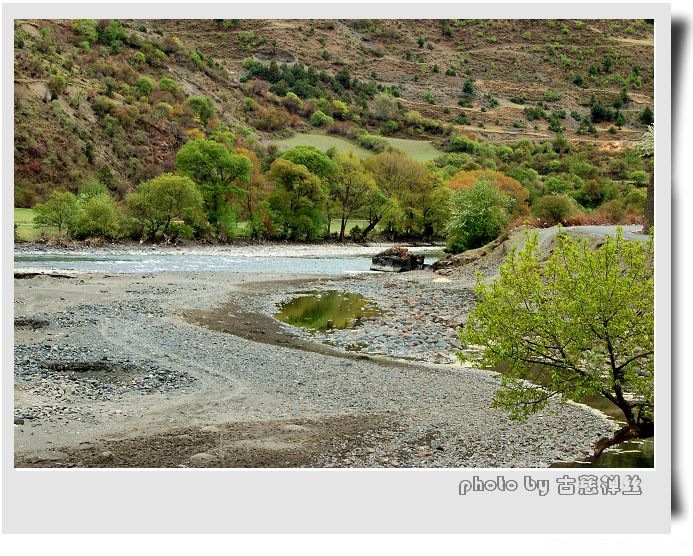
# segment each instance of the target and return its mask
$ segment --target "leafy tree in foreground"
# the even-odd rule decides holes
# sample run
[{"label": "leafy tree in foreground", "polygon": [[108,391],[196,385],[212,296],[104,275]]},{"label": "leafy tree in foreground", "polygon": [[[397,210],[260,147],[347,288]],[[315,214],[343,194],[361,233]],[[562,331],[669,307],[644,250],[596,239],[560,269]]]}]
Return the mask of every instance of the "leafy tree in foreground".
[{"label": "leafy tree in foreground", "polygon": [[[654,433],[654,322],[653,237],[646,242],[624,240],[619,229],[614,237],[610,237],[597,249],[590,248],[586,239],[579,241],[559,233],[557,246],[547,261],[543,264],[536,233],[529,236],[523,251],[514,250],[501,266],[498,278],[490,283],[479,282],[476,289],[478,301],[459,337],[463,345],[481,347],[478,352],[471,355],[459,354],[460,359],[474,362],[488,368],[507,367],[494,400],[494,406],[508,409],[511,417],[522,420],[544,408],[552,398],[579,400],[587,395],[603,396],[620,409],[627,424],[610,439],[602,439],[595,448],[596,457],[607,447],[629,439],[651,437]],[[541,385],[526,381],[537,380]]]}]

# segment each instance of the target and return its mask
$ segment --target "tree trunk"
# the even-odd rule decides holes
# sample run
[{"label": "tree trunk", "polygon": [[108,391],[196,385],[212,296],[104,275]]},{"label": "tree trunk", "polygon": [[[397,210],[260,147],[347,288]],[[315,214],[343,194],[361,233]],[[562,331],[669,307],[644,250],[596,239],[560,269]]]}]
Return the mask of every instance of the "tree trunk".
[{"label": "tree trunk", "polygon": [[654,170],[650,176],[649,184],[647,189],[647,193],[644,210],[644,226],[642,232],[647,234],[651,233],[651,229],[654,225]]},{"label": "tree trunk", "polygon": [[370,232],[374,229],[382,218],[382,215],[372,220],[368,225],[362,232],[362,238],[365,239]]},{"label": "tree trunk", "polygon": [[344,237],[347,220],[342,215],[341,222],[339,238],[339,241],[342,242],[344,241]]},{"label": "tree trunk", "polygon": [[609,438],[600,438],[595,444],[593,456],[593,460],[597,460],[604,450],[609,447],[619,444],[626,441],[638,438],[650,438],[654,436],[654,423],[642,423],[638,425],[627,425],[615,432],[613,436]]}]

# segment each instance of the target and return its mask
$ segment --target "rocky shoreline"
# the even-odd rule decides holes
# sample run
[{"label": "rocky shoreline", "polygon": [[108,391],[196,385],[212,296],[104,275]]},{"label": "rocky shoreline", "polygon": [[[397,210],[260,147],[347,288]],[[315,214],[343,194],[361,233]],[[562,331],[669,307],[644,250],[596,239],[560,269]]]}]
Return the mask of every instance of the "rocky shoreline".
[{"label": "rocky shoreline", "polygon": [[[558,460],[575,460],[588,456],[595,439],[614,430],[614,423],[586,406],[554,404],[525,423],[511,422],[503,412],[489,407],[498,379],[496,374],[454,365],[455,329],[474,299],[469,283],[436,281],[434,273],[419,271],[400,275],[368,275],[344,278],[289,275],[278,277],[217,273],[162,273],[154,275],[83,275],[72,278],[40,276],[15,281],[15,462],[16,466],[108,467],[545,467]],[[314,334],[276,321],[276,331],[266,326],[279,303],[300,291],[336,289],[364,294],[384,309],[384,315],[353,329]],[[200,325],[185,318],[186,311],[215,312],[226,302],[234,302],[239,312],[227,315],[223,330]],[[300,344],[322,347],[329,351],[301,349]],[[364,344],[359,351],[352,351],[353,343]]]}]

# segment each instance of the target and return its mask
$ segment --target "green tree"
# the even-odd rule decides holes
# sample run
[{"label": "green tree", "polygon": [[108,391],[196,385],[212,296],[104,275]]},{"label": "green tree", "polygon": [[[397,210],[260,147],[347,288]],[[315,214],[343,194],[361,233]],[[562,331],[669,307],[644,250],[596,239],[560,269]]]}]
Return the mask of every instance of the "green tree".
[{"label": "green tree", "polygon": [[334,177],[337,171],[337,166],[333,160],[326,154],[315,147],[311,146],[298,146],[284,152],[281,157],[296,164],[304,165],[311,173],[317,176],[322,180],[326,181]]},{"label": "green tree", "polygon": [[476,289],[477,303],[458,335],[463,345],[480,347],[472,354],[460,354],[460,358],[488,368],[505,367],[500,388],[494,397],[494,406],[507,409],[512,418],[523,419],[544,408],[552,398],[580,401],[587,395],[603,396],[620,409],[627,424],[612,437],[598,443],[594,455],[599,455],[604,448],[627,439],[652,437],[654,433],[654,328],[653,237],[646,242],[624,240],[619,229],[615,237],[608,237],[601,247],[593,250],[586,239],[576,241],[563,233],[559,234],[556,248],[545,263],[538,247],[538,235],[528,235],[524,249],[512,251],[501,266],[498,278],[489,284],[479,280]]},{"label": "green tree", "polygon": [[114,239],[120,236],[122,220],[122,212],[111,196],[106,193],[101,193],[94,196],[86,198],[80,203],[80,209],[77,214],[74,221],[72,234],[79,239],[91,237],[98,237]]},{"label": "green tree", "polygon": [[452,252],[458,252],[479,247],[497,238],[510,219],[510,214],[514,203],[513,199],[484,179],[479,179],[471,188],[454,191],[450,198],[450,220],[448,224],[448,230],[449,234],[448,247]]},{"label": "green tree", "polygon": [[127,195],[125,199],[126,204],[135,218],[143,225],[145,238],[155,238],[159,230],[163,236],[168,232],[172,222],[176,220],[182,220],[187,223],[195,222],[203,206],[203,198],[196,185],[190,178],[169,173],[165,173],[146,182],[141,183],[135,190]]},{"label": "green tree", "polygon": [[186,102],[192,109],[202,125],[206,127],[210,119],[214,118],[215,114],[214,106],[210,98],[203,96],[194,96],[188,98]]},{"label": "green tree", "polygon": [[290,238],[312,240],[317,238],[324,223],[323,214],[327,200],[325,188],[321,179],[302,164],[298,164],[283,158],[278,158],[270,167],[269,175],[274,180],[275,186],[269,198],[269,204],[285,236]]},{"label": "green tree", "polygon": [[70,230],[79,210],[77,198],[75,195],[69,192],[53,191],[45,203],[33,206],[34,214],[34,224],[40,227],[53,227],[57,228],[59,236]]},{"label": "green tree", "polygon": [[[334,179],[337,171],[337,166],[333,160],[327,154],[312,146],[297,146],[285,152],[281,158],[288,160],[296,164],[305,166],[311,173],[320,179],[322,189],[326,191],[330,182]],[[325,211],[325,221],[327,225],[327,235],[329,236],[332,217],[332,204],[328,202],[323,202],[322,206]]]},{"label": "green tree", "polygon": [[648,106],[639,113],[639,118],[642,123],[648,126],[654,124],[654,113],[652,109]]},{"label": "green tree", "polygon": [[182,174],[191,178],[198,186],[202,193],[209,222],[218,233],[224,233],[227,220],[230,224],[234,213],[228,203],[230,196],[242,194],[242,188],[249,180],[253,167],[252,162],[246,157],[232,152],[223,145],[211,140],[203,139],[188,141],[178,152],[176,158],[176,167]]},{"label": "green tree", "polygon": [[338,168],[334,179],[330,182],[329,189],[331,197],[334,201],[340,217],[340,225],[339,240],[343,243],[347,223],[354,213],[363,207],[368,201],[369,192],[375,185],[375,181],[359,159],[352,153],[343,152],[336,155],[336,161]]},{"label": "green tree", "polygon": [[369,158],[365,162],[366,167],[372,174],[380,193],[371,196],[369,225],[364,229],[363,238],[378,225],[381,221],[390,236],[398,232],[412,233],[416,218],[422,216],[421,207],[419,202],[427,191],[434,185],[434,181],[426,165],[420,162],[412,160],[401,152],[389,150]]}]

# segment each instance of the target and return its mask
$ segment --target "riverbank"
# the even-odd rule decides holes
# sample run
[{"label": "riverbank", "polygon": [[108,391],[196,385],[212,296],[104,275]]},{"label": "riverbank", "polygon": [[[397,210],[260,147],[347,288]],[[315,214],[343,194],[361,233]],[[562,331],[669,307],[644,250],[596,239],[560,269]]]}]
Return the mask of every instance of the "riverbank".
[{"label": "riverbank", "polygon": [[[211,272],[173,272],[152,274],[80,275],[70,278],[39,276],[15,281],[15,462],[16,466],[196,467],[547,467],[555,460],[576,460],[588,455],[597,436],[611,433],[614,424],[595,411],[575,404],[553,405],[524,424],[510,421],[504,412],[489,407],[498,380],[495,374],[416,358],[415,340],[409,341],[401,328],[377,349],[352,352],[336,341],[333,347],[270,318],[276,300],[302,290],[333,288],[362,291],[387,311],[382,330],[409,319],[424,351],[431,338],[440,343],[440,353],[453,354],[454,344],[447,345],[454,323],[441,317],[444,303],[466,304],[469,290],[435,280],[433,273],[419,272],[404,275],[337,278],[302,274],[267,275]],[[413,349],[409,356],[393,342],[403,336],[402,349]]]}]

